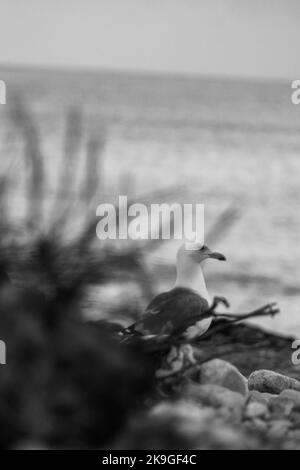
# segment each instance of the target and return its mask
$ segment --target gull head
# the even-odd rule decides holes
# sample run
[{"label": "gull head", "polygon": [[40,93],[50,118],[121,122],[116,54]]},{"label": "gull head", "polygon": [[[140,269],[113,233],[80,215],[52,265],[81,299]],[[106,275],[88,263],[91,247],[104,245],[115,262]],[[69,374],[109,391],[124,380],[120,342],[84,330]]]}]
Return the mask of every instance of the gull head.
[{"label": "gull head", "polygon": [[177,261],[180,263],[184,263],[188,262],[189,263],[198,264],[202,263],[205,259],[214,259],[222,261],[226,261],[226,257],[220,252],[213,251],[205,245],[199,242],[185,242],[179,249],[177,255]]}]

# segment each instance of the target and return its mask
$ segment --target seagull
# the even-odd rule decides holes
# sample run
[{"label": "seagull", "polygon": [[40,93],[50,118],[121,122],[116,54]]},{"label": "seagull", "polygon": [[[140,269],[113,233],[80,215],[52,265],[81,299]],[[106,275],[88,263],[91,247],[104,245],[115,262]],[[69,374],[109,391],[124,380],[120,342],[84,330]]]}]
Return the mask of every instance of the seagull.
[{"label": "seagull", "polygon": [[151,347],[151,342],[162,351],[161,345],[166,354],[161,357],[160,366],[155,372],[155,377],[160,380],[167,381],[178,374],[182,375],[183,371],[187,371],[197,365],[197,360],[194,354],[193,340],[198,338],[205,334],[209,328],[213,318],[221,318],[231,320],[229,324],[250,318],[269,315],[273,316],[280,312],[276,302],[272,302],[251,312],[239,315],[218,313],[214,310],[221,304],[228,308],[229,304],[226,298],[218,296],[211,301],[206,285],[202,269],[202,262],[208,259],[214,259],[226,262],[225,256],[221,253],[212,251],[205,245],[193,242],[182,244],[177,253],[177,275],[174,287],[170,290],[157,295],[149,304],[140,320],[131,325],[119,333],[128,344],[143,343],[145,347],[150,346],[147,350],[151,352],[158,349]]},{"label": "seagull", "polygon": [[214,311],[218,304],[223,303],[226,307],[230,307],[227,301],[224,297],[214,297],[212,303],[208,293],[202,269],[202,262],[208,259],[214,259],[222,261],[226,261],[225,257],[222,253],[211,251],[207,246],[197,242],[187,242],[179,247],[177,254],[177,275],[175,284],[173,288],[156,296],[150,303],[146,309],[140,320],[123,330],[125,335],[137,335],[149,338],[153,337],[182,336],[187,339],[191,339],[203,335],[208,329],[211,323]]}]

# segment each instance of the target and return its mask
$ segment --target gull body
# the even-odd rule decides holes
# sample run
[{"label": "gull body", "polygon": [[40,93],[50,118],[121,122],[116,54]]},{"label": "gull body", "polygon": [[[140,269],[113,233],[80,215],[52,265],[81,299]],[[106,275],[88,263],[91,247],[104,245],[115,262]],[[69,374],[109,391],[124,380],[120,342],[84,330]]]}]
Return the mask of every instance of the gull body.
[{"label": "gull body", "polygon": [[[195,292],[203,299],[207,301],[207,309],[211,304],[211,300],[207,288],[202,268],[197,256],[193,256],[189,253],[187,253],[184,245],[177,251],[177,275],[174,287],[177,288],[184,288],[189,289]],[[212,321],[212,317],[206,318],[197,322],[186,329],[185,336],[189,338],[200,336],[207,331]]]},{"label": "gull body", "polygon": [[211,318],[206,316],[211,304],[211,300],[208,293],[201,265],[203,261],[210,258],[221,260],[226,260],[225,256],[220,253],[212,252],[207,246],[194,243],[195,244],[183,244],[179,249],[177,253],[177,276],[173,289],[158,295],[149,304],[140,320],[125,330],[128,333],[134,333],[146,336],[169,335],[183,335],[190,338],[204,334],[210,326]]}]

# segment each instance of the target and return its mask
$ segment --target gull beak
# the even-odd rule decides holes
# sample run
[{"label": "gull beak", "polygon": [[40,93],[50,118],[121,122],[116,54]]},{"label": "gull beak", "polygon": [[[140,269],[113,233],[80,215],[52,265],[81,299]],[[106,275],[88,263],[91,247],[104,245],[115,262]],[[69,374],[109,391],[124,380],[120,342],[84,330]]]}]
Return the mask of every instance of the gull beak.
[{"label": "gull beak", "polygon": [[212,252],[208,247],[204,246],[202,250],[207,256],[207,258],[217,259],[218,260],[222,261],[226,261],[226,257],[221,253],[217,252]]},{"label": "gull beak", "polygon": [[217,252],[212,252],[209,254],[209,258],[217,259],[218,260],[222,261],[226,261],[226,257],[221,253]]}]

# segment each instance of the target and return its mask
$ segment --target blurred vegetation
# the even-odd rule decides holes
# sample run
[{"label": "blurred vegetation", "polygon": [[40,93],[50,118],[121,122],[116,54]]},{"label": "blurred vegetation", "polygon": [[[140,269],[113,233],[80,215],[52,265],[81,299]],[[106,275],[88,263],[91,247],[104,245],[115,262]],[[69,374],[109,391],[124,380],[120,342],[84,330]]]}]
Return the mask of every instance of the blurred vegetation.
[{"label": "blurred vegetation", "polygon": [[[86,137],[84,175],[79,185],[74,184],[79,152],[83,137],[82,120],[78,110],[71,110],[66,119],[63,161],[52,206],[45,217],[45,209],[47,202],[47,177],[39,130],[31,115],[21,102],[17,102],[11,116],[17,140],[22,139],[24,151],[26,209],[21,223],[16,224],[12,214],[14,210],[10,198],[10,173],[2,177],[0,183],[1,206],[0,273],[0,335],[7,347],[7,364],[0,369],[0,448],[9,448],[28,444],[56,447],[99,447],[121,430],[131,412],[139,407],[152,384],[152,378],[145,358],[124,348],[111,332],[115,326],[104,321],[88,322],[82,305],[91,285],[101,286],[111,282],[132,279],[138,284],[145,299],[152,295],[151,282],[143,261],[144,247],[130,242],[119,248],[96,240],[96,207],[101,201],[102,176],[100,170],[102,155],[105,144],[105,133],[101,130]],[[79,201],[82,218],[75,236],[69,237],[69,226],[77,215]],[[128,305],[122,305],[119,313],[133,319],[137,312]],[[152,195],[144,195],[144,201]]]}]

